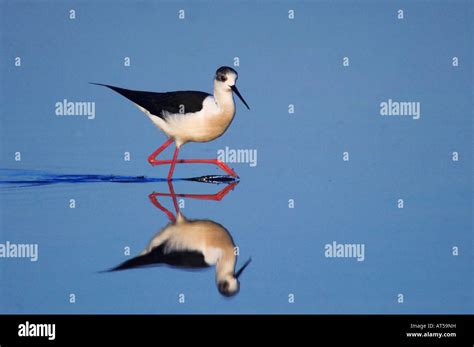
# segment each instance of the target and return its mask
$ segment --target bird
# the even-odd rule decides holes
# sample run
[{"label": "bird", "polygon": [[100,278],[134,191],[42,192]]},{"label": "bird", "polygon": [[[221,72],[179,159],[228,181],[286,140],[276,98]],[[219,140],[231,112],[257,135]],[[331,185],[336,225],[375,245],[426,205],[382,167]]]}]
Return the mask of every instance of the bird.
[{"label": "bird", "polygon": [[[167,180],[172,180],[174,170],[177,163],[203,163],[216,165],[231,176],[239,178],[237,174],[225,163],[217,159],[177,159],[181,146],[189,142],[209,142],[221,136],[229,127],[235,115],[236,109],[233,94],[236,94],[249,111],[250,108],[236,86],[238,75],[237,71],[227,66],[222,66],[217,69],[215,74],[213,95],[205,92],[193,91],[154,92],[131,90],[100,83],[90,83],[106,87],[120,94],[131,101],[144,113],[149,117],[153,124],[163,131],[169,138],[148,157],[148,162],[153,166],[170,164]],[[172,160],[157,159],[157,156],[175,141],[175,148]]]},{"label": "bird", "polygon": [[178,213],[175,223],[170,223],[154,236],[146,247],[139,255],[124,262],[108,271],[116,271],[162,265],[168,265],[172,267],[184,269],[203,269],[215,266],[217,288],[219,293],[227,298],[236,295],[240,289],[239,277],[251,261],[250,257],[238,271],[234,271],[236,262],[235,245],[229,232],[220,224],[210,220],[188,220],[182,213]]},{"label": "bird", "polygon": [[[237,257],[235,250],[235,245],[231,235],[225,227],[218,223],[209,219],[200,219],[188,220],[179,210],[174,189],[170,187],[171,194],[165,193],[153,193],[149,195],[150,201],[167,215],[170,222],[155,235],[139,255],[124,262],[107,271],[111,272],[137,268],[164,265],[184,269],[204,269],[215,265],[215,275],[218,292],[225,297],[230,297],[236,295],[240,289],[239,277],[251,261],[251,257],[235,272],[235,268]],[[157,201],[157,196],[172,196],[176,211],[176,217]],[[184,196],[201,199],[209,199],[207,195],[191,194],[178,194]],[[230,189],[226,189],[224,195],[228,193]],[[234,182],[232,188],[238,183]]]}]

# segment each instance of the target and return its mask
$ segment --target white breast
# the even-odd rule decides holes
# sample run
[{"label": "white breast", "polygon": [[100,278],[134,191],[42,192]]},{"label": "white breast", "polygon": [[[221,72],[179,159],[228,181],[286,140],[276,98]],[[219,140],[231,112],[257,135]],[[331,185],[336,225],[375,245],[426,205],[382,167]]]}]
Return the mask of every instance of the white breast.
[{"label": "white breast", "polygon": [[223,249],[210,247],[204,250],[204,255],[206,263],[210,265],[215,265],[221,257]]}]

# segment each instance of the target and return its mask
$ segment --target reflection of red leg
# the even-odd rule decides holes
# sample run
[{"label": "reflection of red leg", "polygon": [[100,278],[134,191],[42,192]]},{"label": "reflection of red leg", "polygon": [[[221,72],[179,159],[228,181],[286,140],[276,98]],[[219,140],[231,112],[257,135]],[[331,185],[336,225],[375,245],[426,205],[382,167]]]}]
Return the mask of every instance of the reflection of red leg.
[{"label": "reflection of red leg", "polygon": [[174,170],[178,155],[179,151],[179,149],[177,145],[175,149],[175,150],[171,164],[167,179],[169,181],[171,181],[173,174]]},{"label": "reflection of red leg", "polygon": [[179,197],[219,201],[223,199],[239,182],[234,182],[226,186],[217,193],[215,194],[176,194],[174,190],[172,182],[168,180],[168,186],[171,193],[158,193],[154,192],[149,195],[149,198],[153,205],[155,206],[166,214],[172,223],[176,223],[176,218],[171,212],[158,202],[157,197],[167,197],[171,196],[173,200],[173,204],[176,212],[176,217],[180,211],[179,206],[177,200],[177,196]]},{"label": "reflection of red leg", "polygon": [[179,212],[179,207],[176,196],[172,182],[173,181],[168,181],[168,185],[171,197],[172,197],[173,203],[176,213],[177,215]]},{"label": "reflection of red leg", "polygon": [[213,194],[176,194],[177,197],[192,198],[196,199],[209,200],[219,201],[223,199],[239,182],[237,181],[226,186],[217,193]]},{"label": "reflection of red leg", "polygon": [[149,196],[149,198],[153,205],[155,206],[165,213],[168,217],[171,222],[174,223],[176,222],[176,218],[175,217],[171,212],[158,202],[157,198],[158,194],[159,193],[151,193]]},{"label": "reflection of red leg", "polygon": [[[169,196],[173,197],[173,202],[177,211],[179,210],[177,204],[176,197],[191,198],[195,199],[210,200],[219,201],[223,199],[239,182],[237,181],[227,185],[217,193],[213,194],[175,194],[172,185],[170,187],[170,193],[153,193],[149,196],[153,196],[156,199],[157,196],[163,196],[161,197]],[[161,209],[158,205],[157,207]]]},{"label": "reflection of red leg", "polygon": [[157,160],[156,157],[174,141],[172,138],[170,138],[161,146],[152,153],[148,158],[148,162],[153,166],[163,164],[168,164],[171,162],[168,160]]}]

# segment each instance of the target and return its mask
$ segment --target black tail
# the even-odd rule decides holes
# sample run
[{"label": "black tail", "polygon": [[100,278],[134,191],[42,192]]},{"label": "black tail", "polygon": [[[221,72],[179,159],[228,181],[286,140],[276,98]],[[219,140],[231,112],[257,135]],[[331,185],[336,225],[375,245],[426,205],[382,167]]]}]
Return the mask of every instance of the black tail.
[{"label": "black tail", "polygon": [[[164,107],[160,104],[163,100],[163,96],[165,96],[165,102],[167,93],[160,93],[141,91],[131,90],[110,85],[98,83],[88,82],[91,84],[106,87],[114,91],[136,104],[144,108],[149,112],[154,115],[158,117],[163,118],[162,113]],[[173,111],[169,113],[177,113]],[[176,107],[180,106],[178,104]]]},{"label": "black tail", "polygon": [[109,272],[125,270],[133,268],[145,266],[150,265],[149,259],[147,259],[146,255],[142,255],[144,256],[138,256],[128,260],[115,267],[105,271],[105,272]]},{"label": "black tail", "polygon": [[162,265],[165,264],[176,267],[192,269],[205,268],[209,266],[205,261],[203,254],[197,251],[188,250],[165,252],[166,243],[152,249],[151,252],[130,259],[111,269],[103,272],[109,272],[125,270],[135,268],[149,267]]},{"label": "black tail", "polygon": [[109,88],[122,95],[130,99],[129,96],[131,92],[135,92],[130,90],[105,84],[92,82],[88,82],[93,85],[103,86]]},{"label": "black tail", "polygon": [[156,266],[163,264],[165,259],[163,251],[164,251],[164,245],[159,245],[161,246],[156,247],[150,252],[135,257],[130,259],[123,262],[117,266],[108,270],[102,271],[103,272],[109,272],[120,271],[129,269],[145,267]]},{"label": "black tail", "polygon": [[165,120],[164,114],[176,114],[182,112],[181,108],[184,106],[184,109],[189,113],[199,112],[203,107],[203,101],[211,94],[195,91],[185,91],[167,92],[163,93],[132,90],[99,83],[90,83],[92,84],[107,87],[120,94],[134,103],[147,110],[149,113]]}]

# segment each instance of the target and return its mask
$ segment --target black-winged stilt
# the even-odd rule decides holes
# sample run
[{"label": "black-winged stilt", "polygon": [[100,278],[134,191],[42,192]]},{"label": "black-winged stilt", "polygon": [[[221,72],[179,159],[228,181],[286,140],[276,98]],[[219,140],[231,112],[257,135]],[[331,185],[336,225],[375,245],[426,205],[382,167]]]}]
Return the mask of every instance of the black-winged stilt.
[{"label": "black-winged stilt", "polygon": [[[177,159],[180,147],[187,142],[206,142],[211,141],[219,137],[227,130],[235,115],[235,104],[233,98],[233,91],[249,110],[249,107],[235,85],[239,74],[231,67],[222,66],[216,72],[214,83],[214,95],[198,91],[180,91],[160,93],[130,90],[98,83],[92,83],[110,88],[130,100],[151,119],[153,123],[170,138],[151,154],[148,158],[149,163],[154,166],[156,165],[171,164],[167,180],[171,180],[176,163],[203,163],[214,164],[218,166],[231,176],[238,177],[236,173],[223,162],[216,159]],[[174,141],[176,146],[172,160],[163,160],[155,158]]]},{"label": "black-winged stilt", "polygon": [[[169,182],[170,193],[153,193],[149,195],[150,201],[168,216],[170,223],[158,232],[140,254],[110,270],[115,271],[160,265],[165,264],[177,268],[192,269],[207,268],[215,265],[216,277],[216,284],[219,292],[226,297],[236,295],[240,288],[239,277],[252,259],[247,260],[238,271],[234,271],[237,258],[235,251],[235,244],[228,230],[220,224],[208,219],[204,220],[197,219],[191,220],[186,219],[179,209],[176,196],[182,197],[209,200],[220,200],[236,186],[239,182],[234,182],[225,187],[218,193],[212,195],[204,194],[176,194],[171,182]],[[168,196],[172,197],[176,213],[176,216],[157,201],[160,196]]]}]

